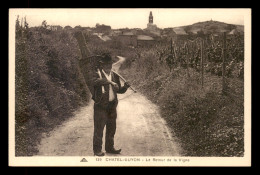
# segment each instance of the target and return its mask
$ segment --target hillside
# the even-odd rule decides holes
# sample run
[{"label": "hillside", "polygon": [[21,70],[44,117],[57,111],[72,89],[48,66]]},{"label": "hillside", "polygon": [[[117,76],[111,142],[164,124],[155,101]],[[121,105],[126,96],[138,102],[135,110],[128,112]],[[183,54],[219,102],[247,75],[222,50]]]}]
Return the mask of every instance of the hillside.
[{"label": "hillside", "polygon": [[216,21],[210,20],[212,21],[208,21],[195,23],[191,25],[176,27],[177,28],[183,28],[187,33],[196,34],[197,34],[197,32],[202,30],[203,32],[207,34],[212,33],[221,33],[227,31],[225,32],[230,32],[231,30],[236,29],[239,31],[244,32],[244,26],[242,25],[227,24],[227,23]]}]

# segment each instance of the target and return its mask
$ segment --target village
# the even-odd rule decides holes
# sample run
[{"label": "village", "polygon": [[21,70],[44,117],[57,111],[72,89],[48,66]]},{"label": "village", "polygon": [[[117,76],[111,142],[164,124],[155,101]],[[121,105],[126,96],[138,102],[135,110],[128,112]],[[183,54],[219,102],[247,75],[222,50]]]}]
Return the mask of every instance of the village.
[{"label": "village", "polygon": [[177,41],[190,39],[191,40],[197,37],[202,37],[206,38],[213,37],[219,37],[222,33],[226,32],[228,36],[240,35],[244,35],[244,30],[243,26],[237,25],[228,24],[212,20],[203,22],[199,22],[191,25],[186,26],[174,27],[163,28],[163,29],[157,27],[154,23],[152,11],[151,10],[148,19],[147,27],[143,29],[139,28],[134,28],[130,29],[128,28],[112,29],[111,26],[97,23],[95,27],[90,27],[76,26],[73,29],[71,26],[67,26],[63,27],[58,25],[53,26],[51,25],[46,25],[47,30],[57,31],[64,30],[69,31],[75,29],[79,29],[84,32],[86,36],[95,36],[101,40],[106,41],[115,41],[122,45],[132,47],[134,48],[139,47],[148,47],[155,44],[159,42],[170,41],[170,40]]}]

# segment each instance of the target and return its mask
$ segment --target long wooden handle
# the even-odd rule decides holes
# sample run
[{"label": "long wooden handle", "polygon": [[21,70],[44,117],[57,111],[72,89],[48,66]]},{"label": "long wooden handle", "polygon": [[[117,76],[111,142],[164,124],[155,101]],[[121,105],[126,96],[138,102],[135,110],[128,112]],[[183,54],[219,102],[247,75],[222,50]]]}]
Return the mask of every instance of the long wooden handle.
[{"label": "long wooden handle", "polygon": [[[116,72],[112,70],[112,72],[118,75],[124,82],[124,83],[127,82],[121,75]],[[136,94],[137,91],[131,86],[130,87]]]}]

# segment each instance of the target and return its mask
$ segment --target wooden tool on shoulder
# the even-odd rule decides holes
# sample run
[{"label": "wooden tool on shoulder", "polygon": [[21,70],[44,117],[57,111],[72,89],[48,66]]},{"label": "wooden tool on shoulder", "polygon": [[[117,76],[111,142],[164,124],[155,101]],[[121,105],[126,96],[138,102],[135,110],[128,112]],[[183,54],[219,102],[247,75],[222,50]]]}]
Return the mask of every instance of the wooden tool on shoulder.
[{"label": "wooden tool on shoulder", "polygon": [[[113,70],[111,70],[111,71],[120,77],[124,83],[127,82],[125,78],[122,77],[124,76],[122,76],[118,73]],[[137,92],[130,84],[130,88],[136,93]]]}]

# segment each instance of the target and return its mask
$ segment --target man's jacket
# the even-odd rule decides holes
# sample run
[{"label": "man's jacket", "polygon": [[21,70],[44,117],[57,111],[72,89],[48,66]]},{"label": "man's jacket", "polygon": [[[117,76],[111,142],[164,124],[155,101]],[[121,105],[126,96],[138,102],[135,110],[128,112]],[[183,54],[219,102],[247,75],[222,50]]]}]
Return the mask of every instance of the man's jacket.
[{"label": "man's jacket", "polygon": [[[100,70],[101,74],[101,79],[97,72],[93,74],[92,84],[94,88],[94,92],[92,96],[93,101],[94,99],[95,105],[97,105],[101,107],[106,108],[107,108],[109,103],[109,83],[104,74],[103,71]],[[124,86],[122,88],[118,75],[111,71],[111,81],[115,82],[117,84],[119,88],[117,89],[112,86],[112,89],[114,93],[115,98],[114,101],[114,107],[116,107],[118,103],[117,94],[117,93],[122,94],[126,92],[127,88],[128,87]],[[103,94],[102,91],[102,87],[103,85],[105,91]]]}]

